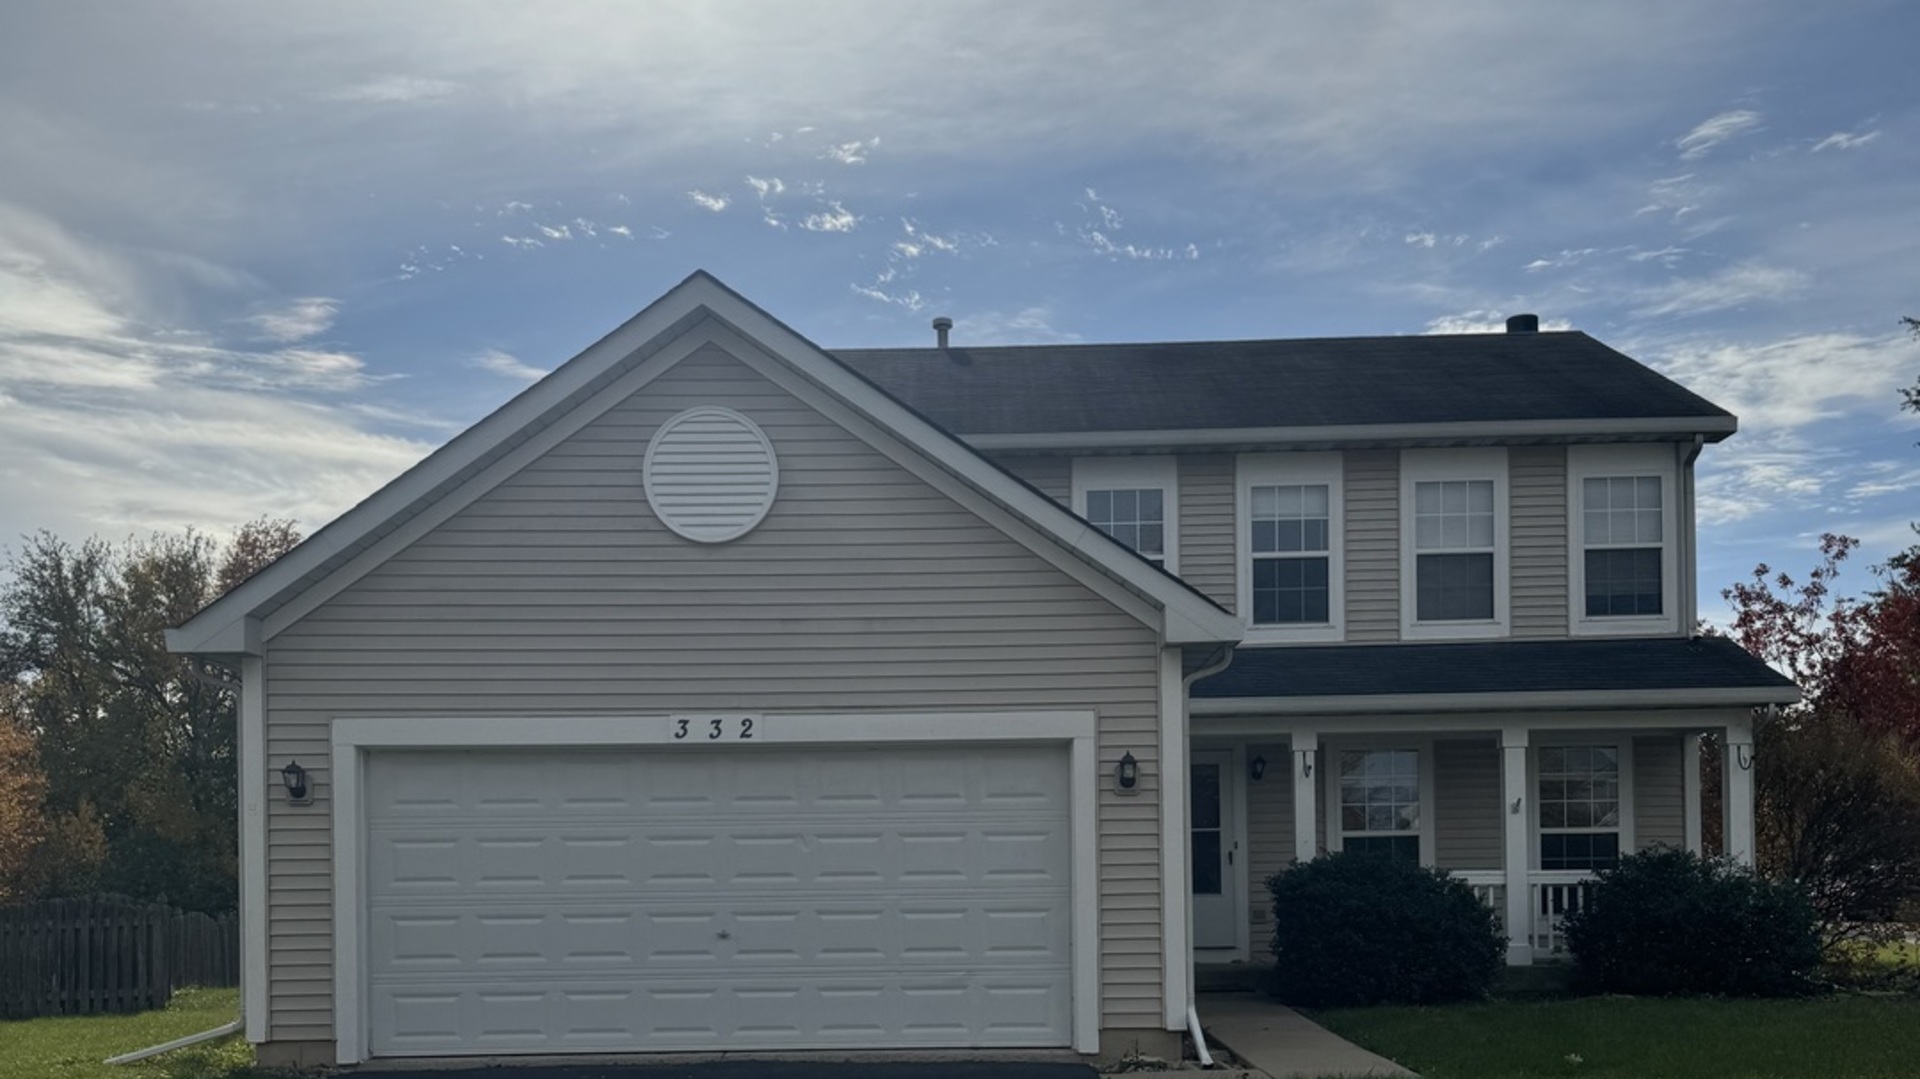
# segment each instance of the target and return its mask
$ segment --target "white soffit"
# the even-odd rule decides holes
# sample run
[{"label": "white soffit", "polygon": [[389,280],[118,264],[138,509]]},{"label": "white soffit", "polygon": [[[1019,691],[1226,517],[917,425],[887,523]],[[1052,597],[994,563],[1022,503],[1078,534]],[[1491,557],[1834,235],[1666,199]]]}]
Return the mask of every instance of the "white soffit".
[{"label": "white soffit", "polygon": [[699,543],[723,543],[747,534],[763,520],[773,505],[778,487],[778,466],[773,446],[761,428],[741,413],[717,406],[701,406],[682,411],[664,422],[652,439],[644,456],[643,479],[646,498],[663,524],[679,536]]}]

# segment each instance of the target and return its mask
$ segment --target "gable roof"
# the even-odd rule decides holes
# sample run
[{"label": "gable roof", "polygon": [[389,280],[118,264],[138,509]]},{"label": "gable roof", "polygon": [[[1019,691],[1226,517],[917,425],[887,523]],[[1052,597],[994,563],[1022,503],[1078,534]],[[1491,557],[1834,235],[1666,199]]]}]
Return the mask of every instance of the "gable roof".
[{"label": "gable roof", "polygon": [[644,310],[310,537],[284,556],[166,634],[170,651],[211,655],[257,655],[296,599],[359,578],[419,532],[458,509],[565,435],[601,391],[635,374],[690,336],[730,332],[937,465],[939,470],[1043,536],[1041,544],[1065,555],[1056,565],[1082,565],[1160,611],[1160,634],[1168,644],[1234,642],[1242,635],[1238,621],[1220,606],[989,461],[708,274],[698,270]]},{"label": "gable roof", "polygon": [[1529,438],[1569,441],[1587,438],[1725,438],[1737,427],[1733,415],[1582,332],[1551,332],[1208,342],[836,350],[836,358],[980,449],[1059,448],[1108,444],[1215,445],[1237,442],[1379,441],[1384,444],[1455,438]]},{"label": "gable roof", "polygon": [[1224,671],[1193,684],[1195,713],[1221,714],[1240,711],[1332,712],[1400,710],[1394,702],[1414,703],[1419,711],[1479,710],[1502,707],[1613,707],[1703,704],[1745,706],[1792,703],[1801,696],[1793,682],[1724,637],[1630,638],[1348,646],[1339,648],[1283,647],[1241,648]]}]

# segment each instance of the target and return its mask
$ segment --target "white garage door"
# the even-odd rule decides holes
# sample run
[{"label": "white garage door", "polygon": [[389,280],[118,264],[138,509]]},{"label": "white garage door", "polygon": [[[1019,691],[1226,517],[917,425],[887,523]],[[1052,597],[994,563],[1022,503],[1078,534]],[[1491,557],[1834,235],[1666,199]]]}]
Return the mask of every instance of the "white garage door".
[{"label": "white garage door", "polygon": [[701,752],[388,751],[371,753],[366,769],[368,1023],[374,1055],[775,1048],[1062,1046],[1070,1044],[1070,838],[1065,747],[967,747]]}]

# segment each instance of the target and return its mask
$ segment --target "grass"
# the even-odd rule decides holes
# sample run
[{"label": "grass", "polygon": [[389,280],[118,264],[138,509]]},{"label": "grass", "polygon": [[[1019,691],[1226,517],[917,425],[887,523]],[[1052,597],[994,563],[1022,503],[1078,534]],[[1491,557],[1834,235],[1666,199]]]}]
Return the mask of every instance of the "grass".
[{"label": "grass", "polygon": [[1808,1000],[1669,999],[1605,997],[1533,1002],[1499,1002],[1441,1007],[1386,1007],[1325,1011],[1312,1016],[1332,1030],[1431,1079],[1694,1079],[1910,1079],[1920,1068],[1920,998],[1836,995]]},{"label": "grass", "polygon": [[186,989],[177,991],[167,1009],[130,1015],[56,1017],[0,1022],[0,1075],[37,1079],[249,1079],[270,1074],[253,1070],[251,1050],[239,1035],[178,1050],[128,1066],[107,1066],[104,1059],[220,1026],[238,1017],[237,989]]}]

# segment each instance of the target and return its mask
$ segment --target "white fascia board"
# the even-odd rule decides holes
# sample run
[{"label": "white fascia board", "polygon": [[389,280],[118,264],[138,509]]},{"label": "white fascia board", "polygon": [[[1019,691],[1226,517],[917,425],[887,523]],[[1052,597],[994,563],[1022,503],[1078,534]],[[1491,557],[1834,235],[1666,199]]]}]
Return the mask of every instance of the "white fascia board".
[{"label": "white fascia board", "polygon": [[1279,737],[1317,737],[1323,742],[1361,736],[1434,735],[1503,737],[1513,732],[1534,734],[1625,730],[1670,733],[1709,730],[1748,720],[1755,710],[1746,706],[1653,708],[1608,710],[1550,709],[1511,711],[1428,712],[1421,713],[1297,716],[1266,714],[1194,716],[1189,727],[1194,739],[1251,740]]},{"label": "white fascia board", "polygon": [[1190,713],[1197,716],[1268,715],[1336,715],[1402,713],[1446,713],[1541,710],[1572,711],[1730,707],[1746,708],[1795,703],[1801,697],[1798,689],[1788,687],[1747,687],[1731,689],[1698,689],[1565,691],[1542,691],[1505,693],[1407,694],[1199,699],[1190,702]]},{"label": "white fascia board", "polygon": [[1535,420],[1240,428],[993,434],[960,434],[960,440],[981,451],[1072,450],[1375,444],[1482,444],[1536,439],[1549,441],[1690,439],[1697,435],[1715,443],[1735,433],[1738,421],[1733,417],[1706,417]]},{"label": "white fascia board", "polygon": [[590,387],[609,370],[649,343],[670,341],[677,323],[697,317],[706,301],[729,293],[705,272],[696,272],[648,307],[492,413],[458,435],[372,495],[298,545],[293,550],[166,635],[170,652],[259,654],[260,639],[247,641],[241,624],[341,552],[350,549],[497,450],[544,415]]},{"label": "white fascia board", "polygon": [[1125,546],[1015,478],[964,443],[882,391],[794,331],[730,290],[710,307],[715,317],[732,325],[742,337],[771,352],[808,379],[1066,547],[1083,555],[1088,562],[1159,605],[1165,613],[1163,639],[1169,644],[1237,642],[1244,633],[1239,619],[1140,558]]}]

